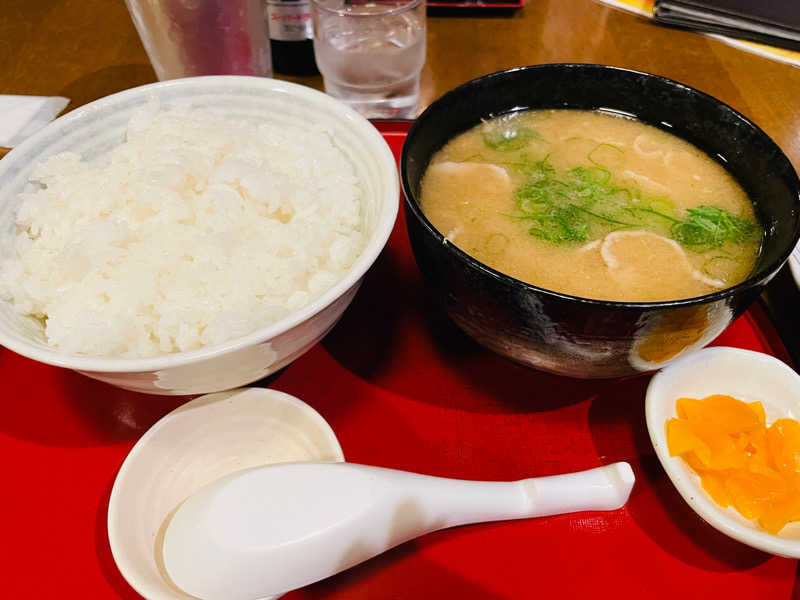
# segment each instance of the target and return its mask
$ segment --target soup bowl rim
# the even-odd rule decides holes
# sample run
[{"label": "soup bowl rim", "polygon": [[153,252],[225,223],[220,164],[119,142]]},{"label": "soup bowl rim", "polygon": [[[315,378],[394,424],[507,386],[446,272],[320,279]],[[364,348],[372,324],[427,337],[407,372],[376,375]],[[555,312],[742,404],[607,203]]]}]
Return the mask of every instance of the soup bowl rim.
[{"label": "soup bowl rim", "polygon": [[[532,293],[548,296],[556,299],[615,310],[636,309],[640,310],[682,307],[716,302],[746,289],[756,287],[775,274],[786,261],[800,238],[800,217],[796,219],[791,243],[783,250],[777,259],[757,269],[745,280],[735,285],[711,293],[693,297],[659,301],[620,301],[589,298],[556,291],[525,282],[491,267],[475,258],[448,240],[424,215],[408,180],[409,142],[437,112],[438,107],[461,94],[466,90],[520,72],[544,71],[553,69],[620,72],[656,80],[718,105],[751,128],[774,148],[776,157],[785,161],[789,166],[796,199],[800,204],[800,179],[784,152],[757,124],[729,105],[708,94],[686,84],[663,76],[627,68],[593,63],[547,63],[512,68],[487,74],[468,81],[447,92],[432,103],[418,116],[409,129],[401,154],[401,181],[406,209],[410,210],[423,228],[468,267],[490,277],[500,283],[508,284]],[[532,108],[519,106],[506,111],[485,115],[491,117],[529,109],[536,110],[548,108]],[[576,110],[598,110],[595,108],[576,108]]]}]

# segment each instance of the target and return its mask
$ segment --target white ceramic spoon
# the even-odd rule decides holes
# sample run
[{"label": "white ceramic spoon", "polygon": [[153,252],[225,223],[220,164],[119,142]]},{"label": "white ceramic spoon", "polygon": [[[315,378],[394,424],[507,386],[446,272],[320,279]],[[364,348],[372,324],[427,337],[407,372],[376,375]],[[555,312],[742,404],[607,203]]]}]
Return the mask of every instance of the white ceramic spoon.
[{"label": "white ceramic spoon", "polygon": [[622,462],[582,472],[510,482],[485,482],[448,479],[349,463],[303,463],[271,465],[242,471],[220,479],[192,495],[177,510],[167,528],[163,547],[164,567],[174,583],[188,593],[206,600],[253,600],[290,591],[342,571],[414,537],[443,528],[479,522],[534,517],[588,510],[613,510],[625,505],[635,479],[629,464]]}]

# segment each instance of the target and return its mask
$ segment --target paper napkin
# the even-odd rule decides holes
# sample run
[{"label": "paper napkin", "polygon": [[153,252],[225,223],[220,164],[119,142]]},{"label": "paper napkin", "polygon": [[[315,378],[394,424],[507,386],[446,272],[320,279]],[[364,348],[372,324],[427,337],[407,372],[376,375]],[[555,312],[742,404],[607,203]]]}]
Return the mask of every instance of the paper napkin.
[{"label": "paper napkin", "polygon": [[0,95],[0,147],[12,148],[53,120],[69,103],[69,99],[62,97],[53,97],[10,95]]}]

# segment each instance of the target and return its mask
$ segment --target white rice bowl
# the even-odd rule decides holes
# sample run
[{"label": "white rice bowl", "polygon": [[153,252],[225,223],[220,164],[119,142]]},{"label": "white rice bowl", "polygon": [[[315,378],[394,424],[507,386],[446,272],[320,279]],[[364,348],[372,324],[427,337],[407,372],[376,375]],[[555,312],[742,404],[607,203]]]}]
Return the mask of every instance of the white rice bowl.
[{"label": "white rice bowl", "polygon": [[[136,88],[93,102],[60,118],[7,155],[0,163],[0,291],[0,343],[17,352],[46,363],[73,368],[93,377],[133,390],[172,394],[207,393],[244,385],[279,369],[314,345],[335,323],[355,293],[363,275],[386,243],[398,209],[398,184],[394,158],[381,136],[370,123],[341,103],[309,88],[270,79],[224,76],[175,80]],[[102,193],[121,184],[132,192],[128,198]],[[77,224],[85,229],[78,242],[64,233]],[[138,174],[136,166],[149,160],[155,168]],[[152,134],[160,118],[173,123]],[[191,140],[208,135],[208,148]],[[58,188],[67,177],[72,187]],[[236,142],[226,141],[226,127]]]},{"label": "white rice bowl", "polygon": [[322,294],[345,274],[363,248],[361,225],[361,189],[353,167],[324,130],[224,119],[204,109],[164,108],[155,101],[133,112],[122,145],[91,163],[72,152],[53,155],[37,166],[17,212],[17,233],[14,256],[0,261],[0,298],[10,301],[19,314],[42,319],[47,342],[64,353],[139,358],[219,344],[275,322]]}]

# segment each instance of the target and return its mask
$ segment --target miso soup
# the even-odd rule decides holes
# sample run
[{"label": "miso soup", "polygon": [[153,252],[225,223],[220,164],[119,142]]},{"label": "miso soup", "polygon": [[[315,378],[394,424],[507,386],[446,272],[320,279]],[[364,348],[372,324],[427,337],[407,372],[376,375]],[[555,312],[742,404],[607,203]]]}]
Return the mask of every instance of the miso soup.
[{"label": "miso soup", "polygon": [[432,157],[422,182],[420,205],[427,218],[452,243],[485,264],[518,279],[554,291],[587,298],[621,301],[658,301],[695,297],[730,287],[746,279],[755,266],[763,233],[746,193],[721,165],[686,141],[642,122],[601,112],[568,110],[520,111],[488,120],[453,139]]}]

